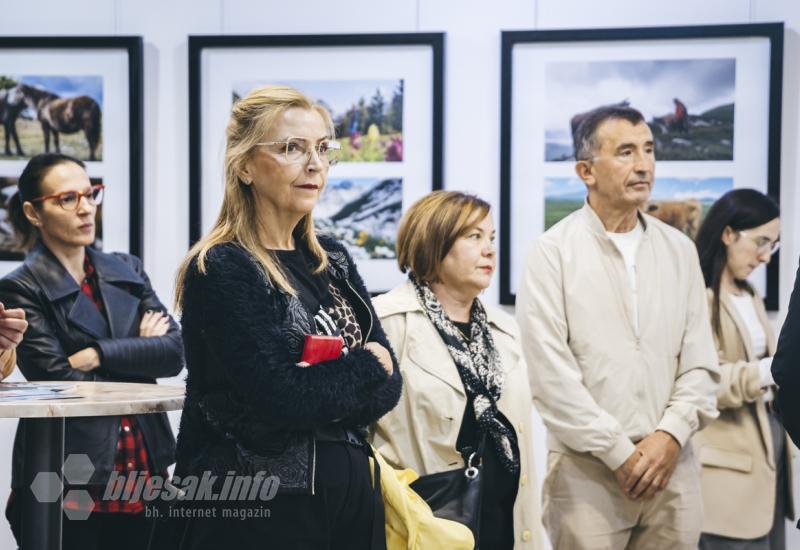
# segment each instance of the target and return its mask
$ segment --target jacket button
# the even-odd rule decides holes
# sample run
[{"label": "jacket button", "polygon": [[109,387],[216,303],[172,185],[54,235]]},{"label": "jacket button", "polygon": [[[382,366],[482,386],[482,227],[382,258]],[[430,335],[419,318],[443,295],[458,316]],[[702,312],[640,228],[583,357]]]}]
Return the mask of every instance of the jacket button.
[{"label": "jacket button", "polygon": [[520,486],[525,486],[527,482],[528,478],[527,474],[522,474],[520,477]]},{"label": "jacket button", "polygon": [[128,432],[130,432],[130,427],[128,426],[124,426],[123,429],[123,431]]},{"label": "jacket button", "polygon": [[532,536],[530,531],[526,529],[527,530],[524,530],[521,537],[524,542],[527,542],[531,540]]}]

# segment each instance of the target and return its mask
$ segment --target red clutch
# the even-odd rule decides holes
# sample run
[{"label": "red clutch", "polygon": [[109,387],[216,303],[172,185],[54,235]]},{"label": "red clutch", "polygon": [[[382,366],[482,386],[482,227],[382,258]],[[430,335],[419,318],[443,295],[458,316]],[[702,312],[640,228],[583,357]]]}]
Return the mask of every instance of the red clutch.
[{"label": "red clutch", "polygon": [[342,354],[343,340],[340,336],[310,335],[306,335],[304,346],[301,358],[301,362],[310,364],[314,364],[339,358]]}]

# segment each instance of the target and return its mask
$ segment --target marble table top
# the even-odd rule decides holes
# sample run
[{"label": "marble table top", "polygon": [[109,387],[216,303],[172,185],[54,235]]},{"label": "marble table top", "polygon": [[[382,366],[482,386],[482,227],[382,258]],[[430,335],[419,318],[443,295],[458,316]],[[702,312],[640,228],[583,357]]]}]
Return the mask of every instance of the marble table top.
[{"label": "marble table top", "polygon": [[[74,387],[69,394],[76,398],[44,399],[35,399],[0,402],[0,418],[32,418],[55,417],[100,416],[151,413],[182,409],[185,393],[184,386],[176,386],[153,384],[110,382],[67,382]],[[34,382],[44,386],[49,382]],[[53,385],[63,385],[65,382],[58,382]]]}]

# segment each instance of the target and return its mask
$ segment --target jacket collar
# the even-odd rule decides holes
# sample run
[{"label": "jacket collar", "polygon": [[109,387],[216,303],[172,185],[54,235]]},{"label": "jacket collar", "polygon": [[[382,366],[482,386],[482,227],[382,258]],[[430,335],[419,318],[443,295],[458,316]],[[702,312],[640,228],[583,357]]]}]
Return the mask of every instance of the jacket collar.
[{"label": "jacket collar", "polygon": [[[582,214],[587,224],[593,232],[604,239],[608,239],[607,231],[603,223],[594,209],[589,205],[588,197],[584,200],[584,204],[580,211]],[[648,234],[648,221],[643,213],[637,210],[637,216],[643,227],[645,239]]]},{"label": "jacket collar", "polygon": [[[422,306],[419,302],[416,292],[412,283],[408,279],[406,281],[389,292],[381,296],[380,315],[382,317],[400,313],[417,312],[424,313]],[[518,331],[513,321],[510,316],[499,314],[495,307],[485,307],[488,322],[495,328],[515,338]]]},{"label": "jacket collar", "polygon": [[24,263],[31,272],[44,293],[52,303],[74,296],[72,304],[67,303],[69,321],[98,338],[108,337],[109,331],[113,337],[121,337],[127,335],[129,326],[138,314],[139,299],[128,292],[117,287],[116,283],[126,283],[136,285],[144,285],[144,280],[128,264],[112,255],[102,253],[90,247],[86,249],[96,272],[108,321],[103,316],[89,298],[81,292],[81,288],[51,251],[43,244],[40,240],[27,255]]},{"label": "jacket collar", "polygon": [[[747,361],[754,361],[760,359],[755,354],[750,333],[744,321],[740,315],[738,309],[732,301],[728,292],[720,292],[720,306],[732,320],[737,330],[744,345]],[[754,293],[752,298],[758,318],[766,336],[767,342],[767,356],[774,356],[776,344],[774,335],[769,323],[763,303]]]},{"label": "jacket collar", "polygon": [[[50,301],[55,301],[80,291],[80,287],[50,250],[40,241],[27,254],[24,263],[33,274]],[[102,253],[88,246],[86,249],[100,281],[113,283],[120,282],[140,285],[144,284],[144,280],[127,264],[111,255]]]}]

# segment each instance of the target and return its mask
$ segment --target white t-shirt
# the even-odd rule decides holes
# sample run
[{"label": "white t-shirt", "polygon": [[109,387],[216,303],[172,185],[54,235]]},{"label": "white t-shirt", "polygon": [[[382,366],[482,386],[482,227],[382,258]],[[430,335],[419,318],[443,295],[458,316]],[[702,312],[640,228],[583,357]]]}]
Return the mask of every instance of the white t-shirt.
[{"label": "white t-shirt", "polygon": [[767,353],[767,336],[761,323],[758,316],[753,299],[749,294],[746,293],[741,296],[729,294],[731,300],[745,325],[750,337],[755,357],[762,358],[758,365],[761,387],[768,387],[775,384],[771,372],[772,357],[764,357]]},{"label": "white t-shirt", "polygon": [[644,230],[640,220],[637,220],[637,224],[633,230],[629,232],[623,233],[606,232],[623,257],[628,275],[629,285],[632,297],[634,325],[637,336],[639,335],[638,302],[638,298],[636,268],[636,260],[639,246],[643,236]]}]

